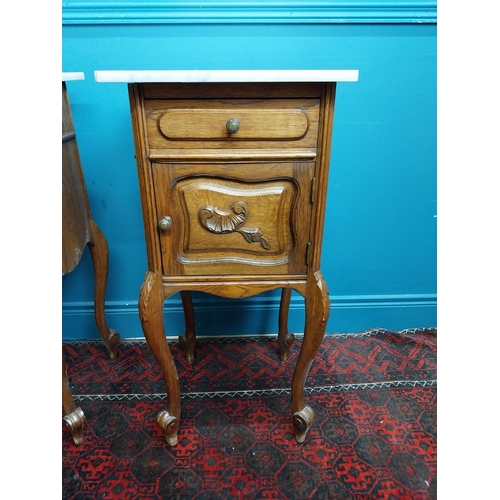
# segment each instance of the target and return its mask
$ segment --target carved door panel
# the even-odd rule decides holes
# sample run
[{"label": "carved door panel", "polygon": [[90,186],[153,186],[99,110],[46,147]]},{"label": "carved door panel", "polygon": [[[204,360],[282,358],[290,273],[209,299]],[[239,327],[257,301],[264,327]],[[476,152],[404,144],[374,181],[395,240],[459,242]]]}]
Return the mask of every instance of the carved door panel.
[{"label": "carved door panel", "polygon": [[287,274],[304,275],[307,271],[306,256],[311,214],[311,189],[315,162],[276,162],[272,163],[190,164],[153,164],[153,172],[159,236],[162,255],[163,273],[167,275]]}]

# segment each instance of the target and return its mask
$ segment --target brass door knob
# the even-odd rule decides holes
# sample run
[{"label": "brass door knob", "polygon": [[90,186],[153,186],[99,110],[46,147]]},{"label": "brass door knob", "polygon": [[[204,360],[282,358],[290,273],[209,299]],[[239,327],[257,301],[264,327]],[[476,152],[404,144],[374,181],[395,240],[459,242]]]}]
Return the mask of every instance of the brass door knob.
[{"label": "brass door knob", "polygon": [[159,221],[159,228],[163,231],[167,231],[171,229],[173,222],[172,218],[169,216],[163,216]]},{"label": "brass door knob", "polygon": [[240,127],[240,123],[238,119],[236,118],[232,118],[227,121],[226,126],[227,131],[231,134],[237,133],[239,131]]}]

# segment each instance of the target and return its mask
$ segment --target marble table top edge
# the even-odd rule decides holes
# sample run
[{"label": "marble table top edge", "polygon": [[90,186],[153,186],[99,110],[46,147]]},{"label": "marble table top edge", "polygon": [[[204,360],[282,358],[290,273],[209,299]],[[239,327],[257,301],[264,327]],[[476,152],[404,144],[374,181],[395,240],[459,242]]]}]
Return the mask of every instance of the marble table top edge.
[{"label": "marble table top edge", "polygon": [[201,83],[205,82],[224,83],[238,82],[240,83],[265,82],[358,82],[359,70],[353,70],[95,70],[94,77],[96,82],[135,83]]},{"label": "marble table top edge", "polygon": [[62,72],[62,81],[67,81],[84,80],[85,78],[84,73],[82,72]]}]

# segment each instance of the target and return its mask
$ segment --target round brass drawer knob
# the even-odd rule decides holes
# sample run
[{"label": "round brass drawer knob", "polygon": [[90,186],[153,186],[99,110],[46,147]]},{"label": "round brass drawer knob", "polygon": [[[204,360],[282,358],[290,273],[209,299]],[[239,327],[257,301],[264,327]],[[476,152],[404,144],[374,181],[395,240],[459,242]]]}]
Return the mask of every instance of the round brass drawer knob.
[{"label": "round brass drawer knob", "polygon": [[240,127],[240,123],[238,119],[236,118],[232,118],[227,121],[226,126],[227,131],[231,134],[237,133],[239,131]]},{"label": "round brass drawer knob", "polygon": [[163,231],[167,231],[171,229],[173,222],[172,218],[169,216],[163,216],[159,221],[159,228]]}]

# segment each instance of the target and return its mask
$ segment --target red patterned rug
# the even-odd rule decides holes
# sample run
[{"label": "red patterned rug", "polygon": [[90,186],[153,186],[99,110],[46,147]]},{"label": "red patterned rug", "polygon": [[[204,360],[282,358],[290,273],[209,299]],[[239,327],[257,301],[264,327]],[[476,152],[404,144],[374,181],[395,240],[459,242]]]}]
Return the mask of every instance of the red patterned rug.
[{"label": "red patterned rug", "polygon": [[63,429],[63,500],[99,499],[293,499],[436,499],[436,477],[437,333],[435,329],[419,329],[394,332],[378,329],[358,334],[326,335],[307,379],[306,400],[316,413],[316,418],[303,444],[296,444],[290,413],[290,389],[292,375],[302,339],[297,337],[291,349],[288,363],[280,363],[277,339],[264,337],[252,338],[198,340],[193,367],[187,364],[177,343],[169,343],[178,368],[182,394],[182,414],[178,445],[170,449],[156,423],[156,414],[163,406],[166,395],[160,370],[144,340],[121,340],[116,361],[110,361],[100,341],[64,342],[63,347],[73,397],[85,414],[84,443],[78,447],[74,445],[69,430]]}]

